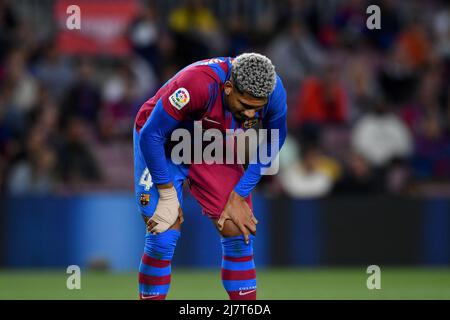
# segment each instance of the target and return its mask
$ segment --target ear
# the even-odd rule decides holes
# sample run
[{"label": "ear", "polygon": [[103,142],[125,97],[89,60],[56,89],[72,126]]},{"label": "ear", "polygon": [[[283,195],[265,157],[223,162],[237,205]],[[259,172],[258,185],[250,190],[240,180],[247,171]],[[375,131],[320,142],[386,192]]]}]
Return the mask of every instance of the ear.
[{"label": "ear", "polygon": [[233,89],[233,85],[231,81],[230,82],[229,80],[224,83],[224,90],[226,95],[229,95]]}]

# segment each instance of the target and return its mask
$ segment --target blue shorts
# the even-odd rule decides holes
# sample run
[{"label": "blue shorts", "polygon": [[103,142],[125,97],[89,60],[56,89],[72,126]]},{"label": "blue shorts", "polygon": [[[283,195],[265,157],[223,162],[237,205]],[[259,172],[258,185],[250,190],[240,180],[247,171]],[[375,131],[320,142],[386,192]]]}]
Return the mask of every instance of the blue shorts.
[{"label": "blue shorts", "polygon": [[[139,146],[139,133],[134,129],[133,134],[134,156],[134,179],[135,199],[141,214],[150,217],[152,216],[156,208],[159,198],[159,194],[156,186],[152,181],[151,176],[147,167]],[[177,192],[179,202],[181,206],[183,202],[183,181],[187,178],[188,172],[188,168],[184,165],[176,165],[168,159],[167,162],[170,173],[172,177],[173,184]]]}]

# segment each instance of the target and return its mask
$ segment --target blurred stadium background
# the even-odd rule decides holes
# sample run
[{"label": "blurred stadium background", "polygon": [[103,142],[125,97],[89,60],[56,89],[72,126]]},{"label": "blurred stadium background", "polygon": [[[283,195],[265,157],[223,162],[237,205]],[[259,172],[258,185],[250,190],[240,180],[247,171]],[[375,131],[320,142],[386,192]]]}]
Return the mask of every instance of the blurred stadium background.
[{"label": "blurred stadium background", "polygon": [[[260,222],[255,252],[259,283],[259,299],[450,299],[450,7],[447,1],[284,0],[151,1],[99,0],[55,1],[47,0],[0,0],[0,299],[137,299],[137,269],[143,246],[144,228],[132,196],[132,123],[139,106],[182,66],[200,59],[256,51],[270,56],[288,91],[289,137],[282,151],[280,174],[264,178],[255,195],[255,213]],[[220,284],[220,246],[217,234],[194,200],[188,196],[184,208],[186,220],[176,254],[170,299],[224,299],[226,295]],[[67,291],[65,267],[74,264],[82,267],[82,290]],[[366,267],[375,264],[382,268],[382,290],[366,289]],[[381,7],[381,30],[366,29],[366,7],[372,3]],[[81,30],[66,30],[67,7],[73,3],[81,7]]]}]

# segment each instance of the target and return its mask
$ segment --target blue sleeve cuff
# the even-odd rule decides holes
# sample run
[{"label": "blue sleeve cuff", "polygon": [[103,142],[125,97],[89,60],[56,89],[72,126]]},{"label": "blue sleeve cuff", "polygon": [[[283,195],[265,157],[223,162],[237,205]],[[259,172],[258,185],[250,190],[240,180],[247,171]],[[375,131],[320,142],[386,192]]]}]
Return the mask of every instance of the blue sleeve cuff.
[{"label": "blue sleeve cuff", "polygon": [[242,177],[234,189],[235,192],[242,197],[247,198],[256,186],[259,181],[260,181],[261,177],[260,169],[258,164],[251,164],[247,169]]}]

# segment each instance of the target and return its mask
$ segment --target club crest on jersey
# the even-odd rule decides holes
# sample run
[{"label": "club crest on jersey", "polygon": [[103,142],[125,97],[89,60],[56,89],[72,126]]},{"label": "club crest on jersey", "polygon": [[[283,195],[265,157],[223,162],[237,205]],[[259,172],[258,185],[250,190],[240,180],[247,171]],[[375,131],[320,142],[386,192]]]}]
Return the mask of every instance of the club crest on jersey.
[{"label": "club crest on jersey", "polygon": [[147,206],[149,204],[150,196],[149,194],[141,193],[140,198],[140,204],[143,206]]},{"label": "club crest on jersey", "polygon": [[258,120],[253,118],[254,119],[250,119],[246,120],[243,124],[243,126],[246,130],[247,129],[254,127],[257,124]]},{"label": "club crest on jersey", "polygon": [[176,108],[180,111],[190,100],[190,96],[188,91],[184,88],[178,88],[169,98],[170,103]]}]

